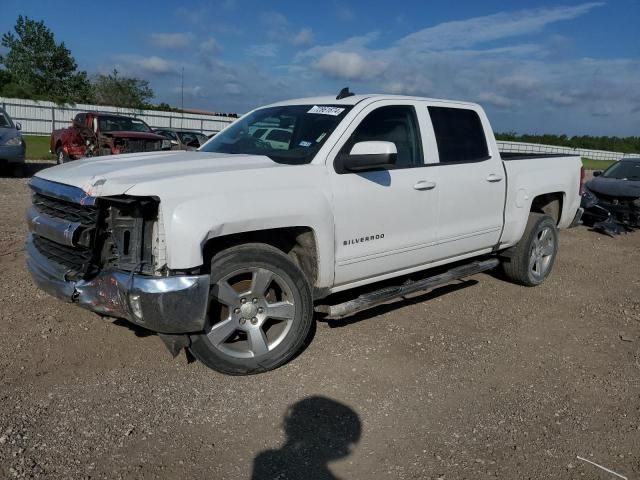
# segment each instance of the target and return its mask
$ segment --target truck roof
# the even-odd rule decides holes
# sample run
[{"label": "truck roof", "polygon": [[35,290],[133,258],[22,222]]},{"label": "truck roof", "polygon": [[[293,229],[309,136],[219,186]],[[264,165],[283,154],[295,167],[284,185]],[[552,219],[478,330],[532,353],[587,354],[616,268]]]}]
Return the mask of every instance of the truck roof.
[{"label": "truck roof", "polygon": [[335,96],[326,96],[310,97],[287,100],[273,103],[267,106],[303,105],[309,104],[340,105],[354,105],[365,100],[373,101],[378,100],[416,100],[438,102],[445,102],[453,104],[468,106],[477,106],[477,104],[470,102],[442,99],[413,96],[398,95],[378,94],[364,94],[360,95],[354,95],[337,100]]}]

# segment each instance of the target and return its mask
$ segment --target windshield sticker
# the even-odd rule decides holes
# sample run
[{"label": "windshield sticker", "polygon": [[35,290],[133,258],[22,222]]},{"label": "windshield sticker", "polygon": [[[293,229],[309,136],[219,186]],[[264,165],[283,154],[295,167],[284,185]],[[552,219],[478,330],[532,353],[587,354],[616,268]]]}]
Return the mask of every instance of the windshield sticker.
[{"label": "windshield sticker", "polygon": [[308,147],[312,145],[312,142],[306,141],[301,141],[299,144],[299,146],[304,147]]},{"label": "windshield sticker", "polygon": [[338,116],[346,109],[344,108],[328,106],[319,106],[315,105],[306,113],[321,114],[325,115]]},{"label": "windshield sticker", "polygon": [[320,143],[324,138],[326,136],[326,132],[324,132],[316,139],[316,143]]}]

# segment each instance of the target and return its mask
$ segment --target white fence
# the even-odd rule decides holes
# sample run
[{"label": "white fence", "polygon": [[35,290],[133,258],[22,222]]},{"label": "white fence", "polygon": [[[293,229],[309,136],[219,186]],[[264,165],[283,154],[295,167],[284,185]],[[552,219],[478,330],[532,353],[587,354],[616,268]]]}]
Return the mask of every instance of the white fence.
[{"label": "white fence", "polygon": [[38,101],[0,97],[0,104],[14,121],[22,123],[23,133],[33,135],[50,135],[53,130],[69,126],[71,120],[76,114],[94,111],[119,114],[136,117],[146,122],[153,128],[173,128],[198,131],[208,134],[220,131],[235,120],[235,118],[226,116],[159,111],[155,110],[141,110],[85,104],[65,105],[61,106],[49,101]]},{"label": "white fence", "polygon": [[507,141],[497,141],[499,150],[505,152],[530,153],[557,154],[578,155],[582,157],[597,160],[617,161],[625,157],[638,157],[640,154],[627,154],[619,152],[615,152],[599,150],[584,149],[549,145]]}]

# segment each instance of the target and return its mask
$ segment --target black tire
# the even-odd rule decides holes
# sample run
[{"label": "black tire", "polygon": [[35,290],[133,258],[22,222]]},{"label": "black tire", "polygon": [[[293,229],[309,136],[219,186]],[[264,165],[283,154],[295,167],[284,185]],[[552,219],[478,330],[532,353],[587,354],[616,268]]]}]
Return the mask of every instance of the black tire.
[{"label": "black tire", "polygon": [[[211,262],[210,302],[205,332],[191,335],[191,344],[189,348],[194,357],[210,368],[229,375],[246,375],[260,373],[272,370],[286,363],[303,349],[310,334],[313,318],[313,305],[311,289],[304,274],[290,258],[278,249],[265,244],[254,243],[232,247],[214,256]],[[278,320],[269,315],[269,311],[275,312],[276,305],[285,305],[287,318]],[[260,338],[264,343],[256,342],[262,349],[262,353],[255,354],[261,349],[253,346],[252,338]],[[272,280],[258,281],[258,274],[268,278],[268,273],[272,274]],[[226,286],[232,286],[232,293],[225,297],[224,291]],[[235,304],[234,292],[244,302]],[[270,303],[269,295],[279,296],[274,303]],[[264,294],[260,297],[259,291],[264,290]],[[232,300],[221,301],[223,297]],[[264,289],[257,284],[265,284]],[[238,293],[247,290],[246,294]],[[275,332],[270,339],[269,334]]]},{"label": "black tire", "polygon": [[[558,231],[554,219],[547,215],[538,213],[530,213],[524,233],[517,245],[508,250],[504,254],[502,265],[505,276],[515,283],[526,286],[536,286],[542,283],[551,273],[558,249]],[[544,234],[544,240],[540,239]]]},{"label": "black tire", "polygon": [[71,160],[69,156],[67,156],[62,147],[58,147],[56,150],[56,162],[58,165],[61,164],[66,163]]}]

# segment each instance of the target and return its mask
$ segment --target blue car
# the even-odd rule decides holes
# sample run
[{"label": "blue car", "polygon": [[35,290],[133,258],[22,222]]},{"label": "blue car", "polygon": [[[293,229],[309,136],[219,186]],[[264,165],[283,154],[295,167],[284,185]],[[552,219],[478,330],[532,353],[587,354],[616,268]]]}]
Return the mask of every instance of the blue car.
[{"label": "blue car", "polygon": [[20,123],[14,123],[8,114],[0,107],[0,167],[10,166],[15,176],[22,176],[24,172],[26,145],[20,132],[21,128]]}]

